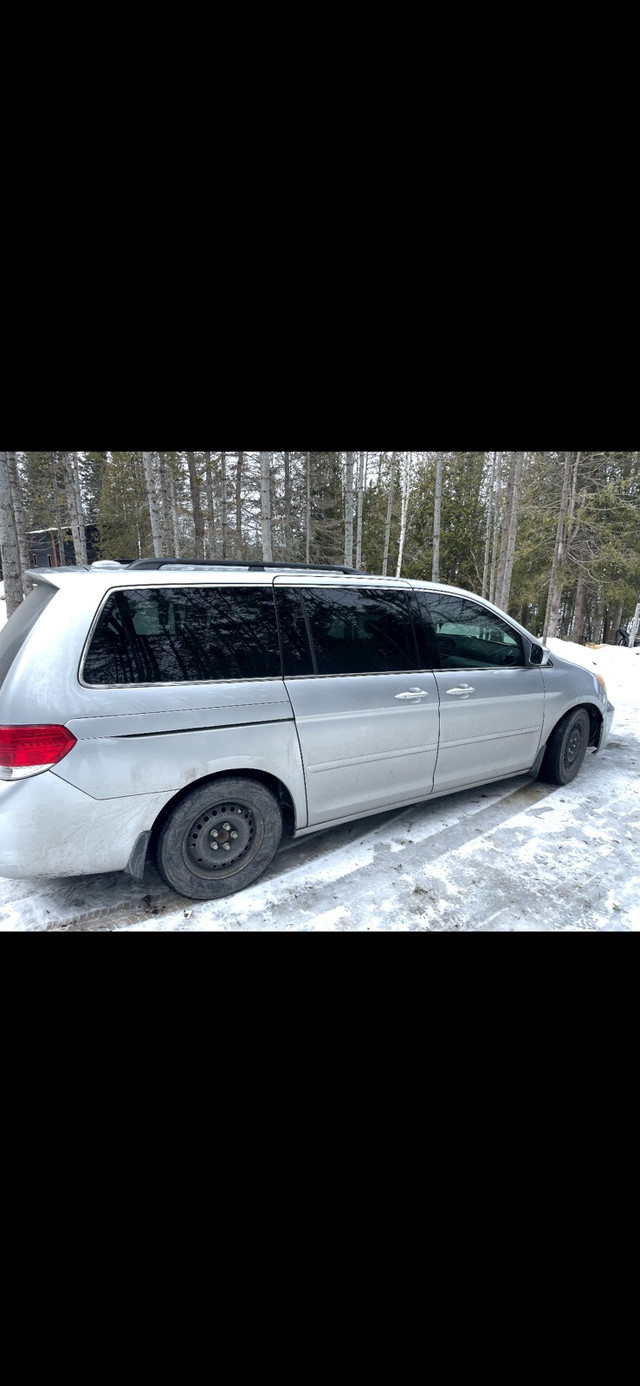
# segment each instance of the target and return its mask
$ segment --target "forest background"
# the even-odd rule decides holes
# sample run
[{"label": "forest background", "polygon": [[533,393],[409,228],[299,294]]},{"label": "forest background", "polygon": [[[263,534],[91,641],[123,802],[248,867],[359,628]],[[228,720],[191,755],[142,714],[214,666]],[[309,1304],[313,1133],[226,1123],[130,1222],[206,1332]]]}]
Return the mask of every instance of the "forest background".
[{"label": "forest background", "polygon": [[558,636],[579,643],[616,643],[618,629],[633,618],[640,595],[640,452],[206,452],[0,452],[0,554],[9,616],[28,592],[27,570],[33,566],[35,535],[48,532],[55,564],[67,548],[81,565],[91,556],[128,562],[143,557],[307,563],[353,567],[372,573],[440,581],[484,595],[541,637]]}]

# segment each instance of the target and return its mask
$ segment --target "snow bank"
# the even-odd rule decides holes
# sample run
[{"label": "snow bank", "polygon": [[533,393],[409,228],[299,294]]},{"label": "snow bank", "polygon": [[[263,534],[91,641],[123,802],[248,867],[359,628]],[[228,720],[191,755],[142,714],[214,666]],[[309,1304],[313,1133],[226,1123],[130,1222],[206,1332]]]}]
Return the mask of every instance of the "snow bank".
[{"label": "snow bank", "polygon": [[617,709],[640,702],[640,647],[633,650],[622,647],[603,646],[591,648],[558,639],[550,639],[547,643],[551,651],[564,658],[602,675],[605,681],[610,699]]}]

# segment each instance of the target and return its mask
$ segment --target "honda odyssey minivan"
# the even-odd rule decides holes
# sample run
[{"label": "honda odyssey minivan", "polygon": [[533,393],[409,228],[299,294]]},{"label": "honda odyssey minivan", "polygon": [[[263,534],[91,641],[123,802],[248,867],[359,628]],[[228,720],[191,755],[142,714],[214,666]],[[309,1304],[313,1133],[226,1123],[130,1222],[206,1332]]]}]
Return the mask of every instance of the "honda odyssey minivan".
[{"label": "honda odyssey minivan", "polygon": [[126,869],[140,879],[150,858],[170,888],[194,900],[226,896],[254,882],[272,861],[284,834],[297,837],[362,817],[511,776],[530,774],[564,786],[577,775],[587,752],[605,747],[613,716],[602,678],[551,653],[514,619],[469,592],[436,584],[371,576],[346,570],[252,563],[203,564],[148,559],[135,565],[31,571],[32,592],[0,633],[0,876],[61,876]]}]

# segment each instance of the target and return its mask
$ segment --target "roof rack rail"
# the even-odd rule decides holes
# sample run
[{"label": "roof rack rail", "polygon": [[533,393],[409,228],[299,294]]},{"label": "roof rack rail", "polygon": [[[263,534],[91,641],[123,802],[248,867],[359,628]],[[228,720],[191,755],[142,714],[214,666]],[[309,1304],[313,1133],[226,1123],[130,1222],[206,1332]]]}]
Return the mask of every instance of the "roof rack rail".
[{"label": "roof rack rail", "polygon": [[187,568],[222,569],[246,569],[252,571],[286,570],[334,573],[363,576],[362,571],[349,567],[337,565],[304,564],[289,562],[270,562],[247,560],[204,560],[168,558],[139,559],[128,565],[130,570],[158,571],[168,567],[182,566]]}]

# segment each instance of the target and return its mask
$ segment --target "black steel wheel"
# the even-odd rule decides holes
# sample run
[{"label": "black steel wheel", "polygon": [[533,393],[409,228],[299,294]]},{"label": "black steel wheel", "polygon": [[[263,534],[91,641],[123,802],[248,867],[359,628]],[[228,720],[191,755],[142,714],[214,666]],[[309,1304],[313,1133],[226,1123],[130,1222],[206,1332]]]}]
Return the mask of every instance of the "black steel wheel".
[{"label": "black steel wheel", "polygon": [[590,728],[590,717],[583,707],[567,714],[559,723],[550,737],[539,778],[549,783],[567,785],[576,777],[584,761],[589,742]]},{"label": "black steel wheel", "polygon": [[192,899],[210,899],[224,897],[244,888],[257,880],[271,862],[280,842],[282,831],[282,815],[277,799],[261,782],[243,777],[234,777],[211,782],[195,788],[180,801],[161,828],[155,846],[155,863],[165,882],[175,891]]}]

